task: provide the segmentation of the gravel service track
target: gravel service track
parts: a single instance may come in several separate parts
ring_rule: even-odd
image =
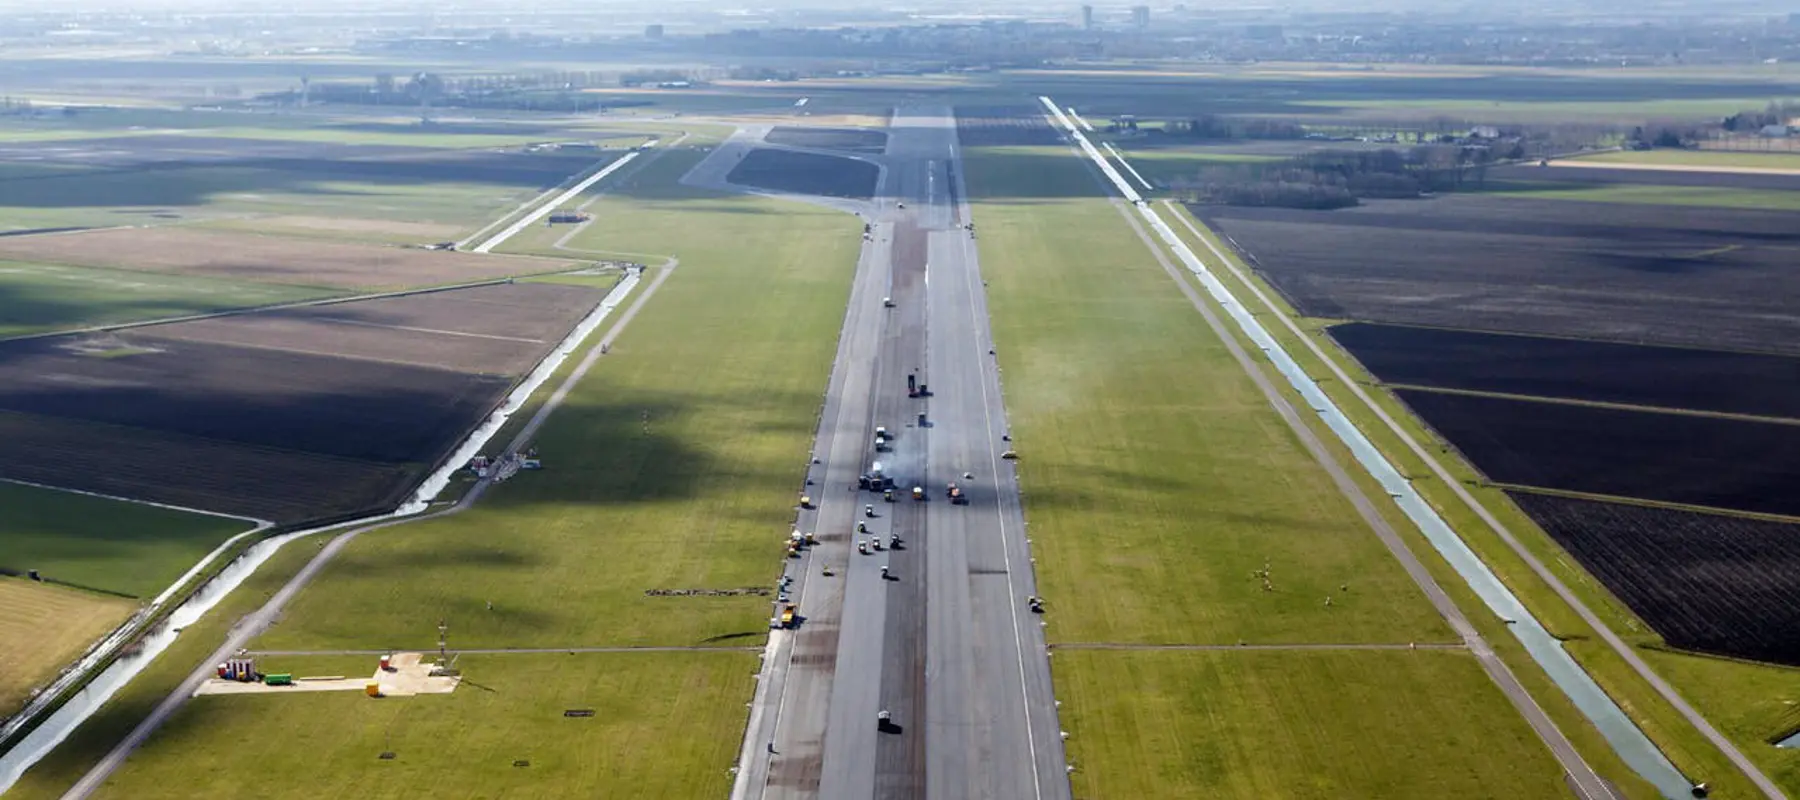
[[[871,130],[822,128],[791,126],[777,126],[768,131],[763,138],[767,143],[802,148],[838,150],[870,154],[882,154],[889,138],[885,132]]]
[[[1568,339],[1491,334],[1478,332],[1352,322],[1330,328],[1330,335],[1384,383],[1729,413],[1800,418],[1800,359],[1771,355],[1635,345]]]
[[[1485,195],[1451,195],[1428,200],[1374,201],[1360,207],[1334,211],[1196,206],[1193,211],[1251,255],[1256,265],[1306,316],[1602,339],[1607,340],[1800,354],[1800,318],[1789,299],[1800,294],[1800,273],[1792,269],[1792,253],[1800,244],[1800,213],[1558,201],[1549,203]]]
[[[1512,499],[1673,647],[1716,654],[1800,666],[1800,525],[1692,512],[1513,492]]]
[[[364,289],[398,288],[467,282],[575,268],[571,261],[518,256],[501,256],[346,243],[169,227],[157,228],[122,228],[49,236],[0,238],[0,258],[30,262],[90,266],[296,285]]]
[[[1491,480],[1502,483],[1745,511],[1800,516],[1800,494],[1792,490],[1800,481],[1800,425],[1758,422],[1399,389],[1396,394]]]
[[[866,200],[874,196],[879,169],[874,163],[849,158],[815,153],[765,148],[758,148],[748,152],[729,173],[727,178],[732,184],[774,191]]]
[[[1567,166],[1554,161],[1551,167],[1525,166],[1510,166],[1491,168],[1487,175],[1488,180],[1526,182],[1548,188],[1553,184],[1567,184],[1577,188],[1599,184],[1629,184],[1771,190],[1800,190],[1800,175],[1762,174],[1725,171],[1695,171],[1659,169],[1635,169],[1623,164],[1603,168]]]

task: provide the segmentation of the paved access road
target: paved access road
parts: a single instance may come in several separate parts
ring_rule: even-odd
[[[942,798],[946,800],[1068,798],[1070,793],[1041,627],[1024,602],[1035,590],[1012,462],[1002,459],[1007,431],[977,260],[960,173],[954,119],[948,108],[901,108],[893,118],[883,175],[876,200],[853,209],[870,221],[821,421],[808,488],[817,508],[801,510],[801,525],[821,542],[788,570],[803,622],[796,630],[774,632],[753,709],[734,798]],[[857,477],[878,460],[899,483],[895,503],[855,489]],[[898,534],[902,547],[858,552],[858,540]],[[951,480],[963,487],[971,502],[953,506],[944,494]],[[879,425],[892,435],[891,450],[876,453],[872,434]],[[890,711],[893,724],[878,731],[877,712]],[[909,376],[930,394],[909,397]],[[710,183],[704,163],[688,180]],[[912,500],[912,487],[924,489],[926,501]]]

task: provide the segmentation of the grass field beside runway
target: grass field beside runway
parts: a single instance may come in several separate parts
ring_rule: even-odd
[[[1077,188],[1093,181],[1075,155],[1020,174],[1014,148],[989,162],[983,150],[965,153],[1000,357],[1041,590],[1050,600],[1048,637],[1057,642],[1322,643],[1454,641],[1446,626],[1283,423],[1113,207]],[[1395,780],[1445,738],[1477,738],[1481,746],[1431,755],[1478,775],[1521,773],[1556,786],[1557,765],[1473,659],[1444,653],[1444,659],[1378,691],[1452,695],[1472,707],[1402,707],[1395,715],[1417,714],[1413,727],[1383,728],[1386,747],[1329,747],[1307,703],[1284,710],[1229,702],[1214,703],[1185,738],[1227,738],[1245,743],[1233,771],[1292,768],[1296,760],[1341,780]],[[1084,771],[1095,775],[1105,796],[1166,795],[1140,782],[1151,779],[1227,796],[1266,797],[1265,786],[1180,776],[1178,762],[1160,760],[1178,737],[1132,712],[1136,685],[1111,674],[1108,699],[1097,689],[1105,669],[1146,654],[1063,649],[1051,659],[1081,790]],[[1382,673],[1392,652],[1329,653],[1335,676],[1316,673],[1311,693],[1331,693],[1346,675]],[[1152,655],[1172,686],[1198,685],[1213,659],[1244,655],[1172,652]],[[1460,778],[1437,772],[1415,784],[1374,783],[1406,796],[1429,797]],[[1267,559],[1273,592],[1255,576]],[[1544,690],[1541,674],[1522,677],[1534,691]],[[1586,746],[1594,744],[1584,728],[1573,735]],[[1352,719],[1335,736],[1355,736]]]
[[[1061,651],[1052,659],[1061,713],[1072,734],[1066,742],[1075,797],[1152,797],[1164,800],[1211,798],[1281,798],[1326,800],[1340,798],[1549,798],[1570,796],[1552,759],[1467,652],[1455,651],[1174,652]]]
[[[90,646],[126,620],[138,605],[130,600],[39,583],[22,578],[0,577],[0,720],[21,708],[32,688],[54,677],[63,667],[80,656]]]
[[[372,699],[358,692],[200,697],[188,705],[94,797],[125,799],[239,795],[277,800],[325,797],[389,797],[413,794],[468,797],[521,797],[629,796],[665,798],[712,798],[730,792],[727,769],[737,752],[758,657],[748,652],[467,655],[457,660],[465,681],[452,694]],[[295,674],[356,675],[359,662],[373,672],[374,658],[360,659],[263,659]],[[592,709],[592,717],[564,717],[571,709]]]
[[[682,264],[543,430],[538,442],[546,470],[518,475],[461,516],[372,533],[349,547],[253,646],[272,649],[433,647],[439,618],[450,624],[452,649],[491,646],[756,645],[765,633],[768,597],[645,597],[645,589],[767,587],[776,571],[841,323],[859,239],[855,217],[791,203],[692,191],[670,184],[704,153],[683,151],[644,171],[635,199],[602,200],[581,247],[676,254]],[[653,787],[655,796],[712,796],[722,792],[740,737],[754,657],[721,651],[659,661],[634,655],[605,660],[577,658],[550,685],[593,684],[643,696],[615,712],[633,721],[627,737],[590,748],[620,747],[622,761],[552,773],[571,793],[600,794]],[[230,621],[273,591],[317,545],[307,540],[284,551],[199,635],[184,639],[116,704],[28,779],[29,797],[55,796],[207,653]],[[232,749],[230,736],[179,722],[152,739],[115,782],[113,797],[157,796],[170,770],[185,770],[197,751],[206,751],[220,786],[242,786],[264,772],[266,754]],[[457,787],[488,779],[480,755],[498,739],[472,733],[431,764]],[[293,706],[250,716],[262,731],[309,725],[355,740],[359,733],[327,724],[329,712]],[[554,737],[565,723],[559,698],[544,716],[510,724],[511,739]],[[440,731],[484,726],[492,705],[449,705]],[[370,754],[367,769],[347,770],[344,779],[380,780],[384,765]],[[292,782],[295,797],[321,794],[320,773]],[[678,696],[683,674],[702,674],[706,689]],[[528,759],[564,769],[567,749]],[[514,780],[509,756],[496,780]],[[682,744],[667,754],[656,746],[679,738]]]
[[[1260,643],[1453,641],[1450,630],[1289,430],[1133,233],[1103,199],[978,203],[975,212],[1006,394],[1043,592],[1056,608],[1048,632],[1051,642]],[[1004,157],[991,163],[977,150],[965,156],[971,193],[1015,195]],[[1080,162],[1068,156],[1060,179],[1090,181]],[[1268,565],[1270,591],[1256,575]]]
[[[328,296],[337,293],[327,289],[89,267],[0,261],[0,338],[19,335],[292,302]]]
[[[464,646],[528,646],[740,643],[760,639],[769,601],[762,596],[645,597],[648,589],[763,587],[775,572],[829,367],[858,242],[856,221],[850,215],[759,198],[679,192],[664,200],[604,200],[593,209],[599,222],[582,233],[579,246],[680,254],[681,265],[642,315],[537,437],[546,469],[524,474],[491,492],[478,507],[456,518],[380,532],[350,547],[289,610],[283,624],[257,645],[274,649],[386,646],[430,637],[417,620],[451,618]]]

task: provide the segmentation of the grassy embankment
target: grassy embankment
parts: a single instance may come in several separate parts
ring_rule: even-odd
[[[290,746],[247,752],[206,721],[220,718],[263,731],[319,728],[365,743],[403,703],[414,740],[441,752],[417,763],[437,770],[444,784],[485,793],[583,794],[655,787],[657,796],[714,796],[725,788],[756,660],[735,647],[761,641],[768,600],[757,596],[646,598],[645,589],[763,587],[773,574],[831,359],[859,237],[854,217],[774,201],[699,193],[670,185],[699,154],[681,152],[647,170],[632,199],[602,200],[579,244],[588,248],[677,254],[682,266],[544,429],[539,444],[547,469],[514,478],[465,515],[376,533],[348,548],[256,646],[270,648],[430,646],[438,618],[449,621],[453,647],[673,645],[711,647],[713,652],[464,659],[465,675],[476,684],[452,695],[377,702],[361,698],[279,698],[286,702],[198,703],[186,710],[116,777],[108,796],[154,796],[170,772],[201,751],[216,751],[203,785],[183,784],[187,792],[243,786],[257,774],[295,778],[266,785],[265,797],[312,797],[327,789],[315,754]],[[373,752],[330,771],[330,791],[377,792],[399,784]],[[564,720],[568,707],[602,708],[593,720]],[[532,755],[519,755],[514,745],[561,738]]]
[[[1800,752],[1773,748],[1768,740],[1800,726],[1790,709],[1797,699],[1792,690],[1768,691],[1785,679],[1791,687],[1794,670],[1666,651],[1662,640],[1549,538],[1499,490],[1484,486],[1478,473],[1445,446],[1390,393],[1372,391],[1376,403],[1445,467],[1466,489],[1613,630],[1635,646],[1641,655],[1778,783],[1791,791],[1800,790]],[[1319,385],[1440,512],[1461,537],[1554,634],[1565,641],[1567,649],[1685,774],[1712,783],[1715,797],[1754,797],[1758,794],[1732,765],[1619,657],[1540,579],[1346,387],[1284,326],[1271,319],[1266,327],[1311,374],[1322,379]],[[1358,384],[1372,388],[1379,384],[1323,332],[1330,321],[1302,318],[1261,277],[1253,277],[1263,294],[1275,302],[1278,313],[1291,318]],[[1227,270],[1218,274],[1251,308],[1262,309],[1245,284]],[[1170,222],[1209,263],[1212,253],[1177,221]],[[1204,238],[1225,251],[1222,240],[1207,230]],[[1247,274],[1254,275],[1233,255],[1233,263]]]
[[[1192,308],[1097,189],[1079,159],[1056,147],[1022,160],[1017,149],[965,154],[992,309],[1041,585],[1053,605],[1048,632],[1052,643],[1323,644],[1454,641],[1454,637]],[[1518,796],[1558,796],[1567,792],[1548,754],[1467,652],[1340,650],[1306,652],[1061,650],[1053,661],[1078,796],[1264,797],[1279,775],[1289,796]],[[1268,564],[1273,592],[1252,574]],[[1270,705],[1243,698],[1283,696]],[[1213,742],[1182,749],[1172,741]]]

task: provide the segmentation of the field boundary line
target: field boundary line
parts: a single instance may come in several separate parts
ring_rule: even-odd
[[[1800,523],[1800,516],[1795,516],[1680,503],[1627,496],[1611,495],[1501,482],[1486,481],[1482,485],[1505,491],[1603,503],[1662,509],[1740,518],[1758,521],[1793,524]]]
[[[1768,799],[1785,800],[1786,794],[1651,667],[1503,524],[1406,431],[1310,337],[1304,334],[1290,316],[1282,312],[1250,278],[1197,228],[1184,211],[1176,207],[1174,216],[1204,244],[1228,271],[1244,284],[1265,308],[1307,346],[1360,401],[1472,511],[1545,583],[1671,706],[1729,759]],[[1163,204],[1174,207],[1173,201],[1165,200]]]
[[[1159,644],[1137,643],[1071,642],[1067,643],[1053,643],[1047,646],[1051,650],[1175,651],[1221,652],[1238,651],[1407,651],[1418,650],[1467,651],[1471,649],[1467,642],[1369,643],[1281,643],[1259,644]]]
[[[63,800],[83,800],[93,794],[155,731],[190,699],[198,685],[212,673],[208,666],[229,657],[270,626],[286,605],[306,587],[343,548],[362,533],[457,514],[474,505],[493,484],[490,478],[482,478],[449,508],[381,521],[351,529],[333,537],[307,564],[259,609],[240,619],[229,631],[224,642],[93,767],[62,795]],[[673,265],[661,269],[658,275],[600,340],[589,347],[587,354],[507,446],[511,450],[523,445],[561,404],[573,386],[582,380],[619,334],[674,270]]]
[[[1481,390],[1462,389],[1415,384],[1378,382],[1379,386],[1391,390],[1400,390],[1497,399],[1513,401],[1577,406],[1640,413],[1701,417],[1744,422],[1800,426],[1800,418],[1773,416],[1625,403],[1562,397],[1553,397]]]

